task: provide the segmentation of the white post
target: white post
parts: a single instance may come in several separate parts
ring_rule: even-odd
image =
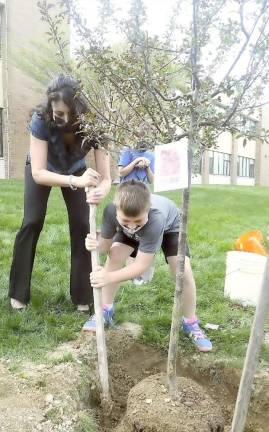
[[[108,365],[107,362],[107,354],[105,338],[104,322],[103,318],[102,305],[102,289],[93,289],[94,301],[94,305],[96,320],[96,335],[98,358],[98,362],[99,372],[102,394],[101,398],[102,402],[108,404],[111,400],[109,390]],[[97,233],[96,222],[96,218],[97,206],[90,204],[89,207],[89,216],[90,234],[96,238]],[[95,270],[99,265],[99,258],[97,250],[91,251],[92,270]],[[86,194],[88,190],[86,187]]]
[[[231,430],[231,432],[243,432],[245,427],[252,386],[260,350],[264,336],[264,327],[266,318],[269,308],[269,258],[268,256],[266,263],[261,291],[256,309],[247,351],[243,370],[240,383],[235,409]]]

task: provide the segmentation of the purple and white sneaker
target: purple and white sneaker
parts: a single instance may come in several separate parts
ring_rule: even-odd
[[[211,341],[207,338],[205,334],[202,330],[199,325],[199,321],[196,316],[195,319],[189,319],[183,318],[182,323],[182,329],[185,334],[190,338],[198,349],[199,351],[203,352],[207,352],[212,350],[212,345]]]
[[[105,327],[111,327],[115,324],[113,322],[114,308],[112,307],[110,308],[105,305],[104,304],[102,308],[103,312],[103,316],[104,322]],[[82,331],[92,332],[96,332],[96,318],[95,314],[91,316],[90,317],[85,323],[82,328]]]

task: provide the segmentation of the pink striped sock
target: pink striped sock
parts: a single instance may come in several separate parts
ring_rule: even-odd
[[[190,318],[183,317],[185,323],[186,322],[188,324],[193,324],[196,320],[197,322],[197,316],[195,315]]]

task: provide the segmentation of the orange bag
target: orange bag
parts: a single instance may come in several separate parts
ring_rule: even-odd
[[[242,251],[255,253],[266,256],[268,255],[268,253],[264,246],[263,247],[264,239],[262,233],[258,230],[253,230],[255,231],[250,231],[246,232],[243,234],[236,240],[235,245],[235,249],[239,251]]]

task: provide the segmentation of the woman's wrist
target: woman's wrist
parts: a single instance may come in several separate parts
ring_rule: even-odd
[[[98,187],[103,191],[106,196],[109,192],[111,188],[111,180],[105,179],[101,181]]]
[[[68,181],[69,187],[73,190],[77,190],[78,186],[76,179],[77,179],[74,175],[70,175]]]

